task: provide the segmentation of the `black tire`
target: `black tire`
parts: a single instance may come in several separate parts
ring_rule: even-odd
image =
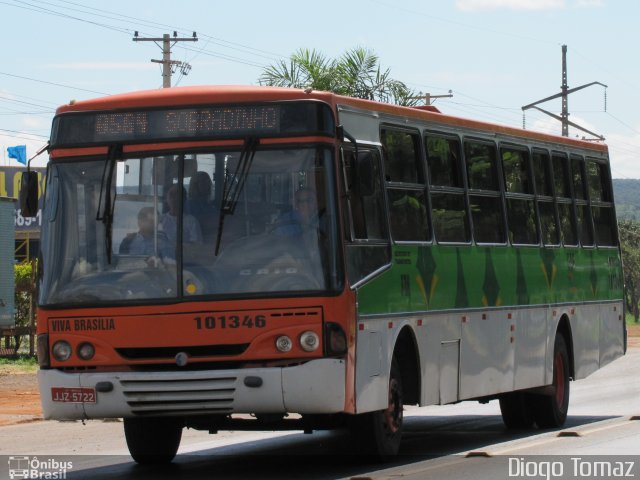
[[[534,417],[529,402],[529,395],[521,392],[511,392],[501,396],[499,401],[503,422],[508,429],[528,429],[532,427],[534,423]]]
[[[140,464],[163,464],[170,463],[176,455],[181,440],[183,425],[181,420],[169,418],[124,418],[124,429],[126,441],[130,454],[135,461]]]
[[[356,443],[358,452],[375,461],[388,461],[397,456],[400,446],[403,428],[403,395],[401,373],[395,358],[391,365],[388,390],[388,407],[384,410],[357,415],[351,424],[351,431]]]
[[[529,401],[535,421],[539,428],[556,428],[561,426],[565,423],[568,412],[570,389],[569,385],[570,379],[570,368],[568,351],[564,337],[558,333],[555,338],[553,364],[553,395],[530,395]]]

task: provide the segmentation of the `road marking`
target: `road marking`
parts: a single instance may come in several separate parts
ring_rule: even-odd
[[[391,480],[400,477],[404,478],[413,475],[423,474],[426,472],[445,468],[465,462],[466,458],[455,456],[454,459],[433,465],[429,465],[409,470],[402,469],[399,473],[383,473],[384,471],[379,472],[379,475],[371,475],[350,477],[350,480]],[[431,462],[432,460],[427,461]],[[397,469],[398,467],[393,468]]]
[[[515,445],[512,444],[504,448],[488,452],[492,455],[503,455],[511,452],[533,447],[549,444],[568,438],[584,437],[594,433],[619,427],[628,426],[629,417],[624,417],[611,420],[604,420],[605,425],[600,425],[590,428],[587,426],[578,429],[562,431],[555,434],[552,432],[537,440],[531,441],[524,439]]]
[[[557,437],[581,437],[582,435],[580,432],[576,431],[562,431],[557,434]]]

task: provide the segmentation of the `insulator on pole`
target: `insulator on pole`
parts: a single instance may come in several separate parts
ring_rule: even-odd
[[[526,129],[526,115],[524,111],[523,110],[522,127],[524,129]]]
[[[604,112],[607,112],[607,89],[605,86],[604,91]]]

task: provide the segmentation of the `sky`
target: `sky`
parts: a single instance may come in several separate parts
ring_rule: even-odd
[[[174,1],[0,0],[4,40],[0,60],[0,165],[21,166],[7,155],[7,147],[26,144],[29,158],[47,142],[55,108],[72,100],[80,100],[131,91],[162,88],[161,67],[150,60],[162,58],[160,47],[152,42],[132,42],[135,30],[145,39],[176,31],[179,37],[191,37],[195,31],[199,42],[177,42],[172,49],[172,58],[192,65],[187,76],[177,71],[171,80],[174,86],[217,84],[257,85],[264,68],[287,58],[299,48],[315,49],[334,59],[353,47],[367,47],[380,57],[380,65],[417,92],[453,96],[436,99],[434,105],[447,114],[540,131],[561,135],[561,124],[556,120],[531,108],[523,114],[522,107],[560,92],[562,81],[562,45],[567,45],[567,73],[569,89],[595,82],[608,86],[592,85],[568,96],[570,121],[607,138],[614,178],[640,178],[640,163],[635,152],[640,148],[640,66],[638,59],[640,2],[623,0],[327,0],[314,4],[285,0],[266,1],[260,0],[188,0]],[[559,116],[561,109],[560,98],[538,106]],[[48,158],[42,154],[31,165],[44,166]],[[570,127],[569,136],[583,137],[584,133]]]

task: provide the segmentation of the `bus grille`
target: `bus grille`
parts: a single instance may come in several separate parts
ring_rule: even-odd
[[[235,386],[237,378],[232,376],[221,378],[194,377],[190,378],[119,380],[124,396],[133,413],[140,415],[171,415],[225,413],[231,413],[235,391]]]
[[[191,357],[205,357],[226,356],[241,355],[249,346],[248,342],[245,344],[234,344],[220,345],[198,346],[172,347],[131,348],[116,348],[116,351],[123,357],[130,360],[153,359],[160,359],[164,358],[173,360],[177,354],[183,352],[187,354]]]

